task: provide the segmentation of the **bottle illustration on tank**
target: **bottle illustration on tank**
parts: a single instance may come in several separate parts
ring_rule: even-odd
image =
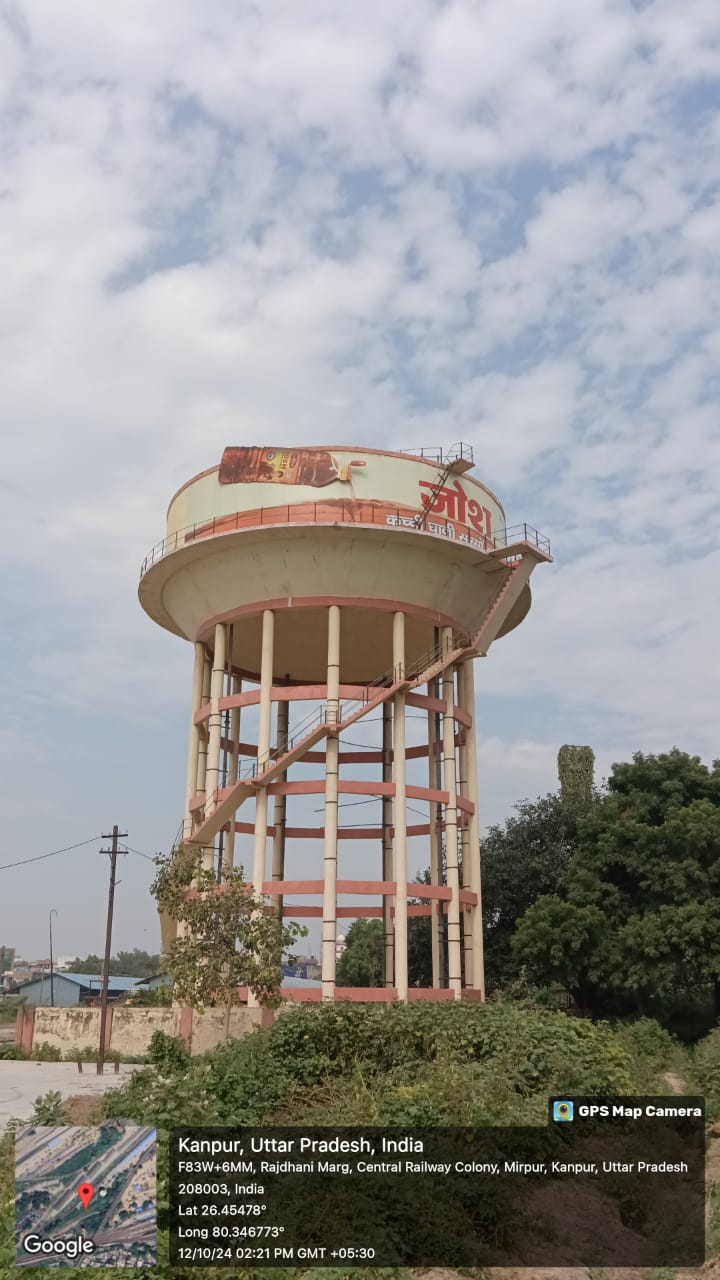
[[[315,449],[297,449],[253,447],[229,447],[224,450],[219,468],[218,479],[220,484],[269,482],[274,483],[323,487],[335,482],[352,483],[352,468],[365,467],[367,462],[360,460],[341,462],[329,450]]]

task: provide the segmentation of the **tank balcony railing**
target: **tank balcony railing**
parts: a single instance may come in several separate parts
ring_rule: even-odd
[[[158,561],[195,541],[236,531],[296,524],[378,526],[389,528],[388,520],[398,522],[397,527],[412,531],[414,522],[418,532],[426,536],[438,536],[445,540],[455,540],[459,529],[472,547],[480,546],[485,552],[501,551],[503,547],[523,543],[534,546],[545,555],[550,556],[550,542],[538,530],[525,523],[499,529],[493,536],[479,534],[477,530],[459,522],[435,518],[421,527],[422,514],[407,507],[394,509],[377,500],[342,499],[323,502],[290,504],[233,513],[183,527],[156,544],[147,555],[141,567],[140,578]]]
[[[432,461],[441,466],[461,460],[472,464],[474,460],[472,446],[464,443],[456,443],[446,450],[441,446],[427,446],[419,448],[411,448],[399,450],[402,454],[427,460]]]

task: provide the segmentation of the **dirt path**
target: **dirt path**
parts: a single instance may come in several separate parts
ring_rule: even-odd
[[[520,1269],[504,1268],[489,1268],[482,1273],[486,1280],[661,1280],[710,1280],[720,1280],[720,1257],[712,1257],[702,1267],[692,1270],[676,1271],[670,1269],[608,1268],[524,1268]],[[720,1187],[720,1122],[712,1127],[708,1145],[706,1167],[707,1188]],[[415,1273],[424,1280],[463,1280],[459,1272],[446,1269],[435,1269],[421,1273]],[[682,1095],[690,1092],[687,1082],[674,1072],[668,1072],[662,1077],[675,1095]]]

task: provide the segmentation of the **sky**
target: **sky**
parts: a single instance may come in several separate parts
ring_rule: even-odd
[[[3,422],[0,478],[2,865],[90,839],[82,848],[0,872],[0,942],[31,958],[46,955],[50,910],[57,954],[102,952],[108,869],[98,837],[117,822],[133,848],[119,870],[114,948],[159,948],[148,857],[169,846],[183,813],[192,647],[154,625],[137,604],[139,564],[163,533],[167,501],[187,478],[217,463],[226,444],[346,444],[399,448],[467,441],[475,448],[476,475],[502,498],[510,524],[526,520],[551,538],[554,561],[535,570],[533,609],[523,625],[493,648],[477,675],[482,824],[503,822],[517,801],[556,789],[556,751],[565,741],[594,747],[599,782],[616,761],[677,746],[710,761],[717,752],[720,436],[717,429],[720,338],[720,9],[715,0],[374,0],[343,6],[332,0],[123,1],[110,7],[91,0],[0,2],[0,402]]]

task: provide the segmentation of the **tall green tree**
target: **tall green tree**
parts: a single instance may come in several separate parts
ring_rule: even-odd
[[[720,760],[709,768],[698,758],[675,749],[663,755],[635,754],[632,762],[614,765],[606,794],[596,803],[578,828],[577,851],[568,871],[565,889],[542,896],[524,915],[518,926],[512,952],[519,963],[527,965],[538,981],[560,980],[592,1012],[629,1009],[656,1011],[659,1001],[694,1000],[701,989],[713,994],[716,1016],[720,1016]]]
[[[381,987],[384,983],[384,928],[382,920],[359,918],[348,929],[345,948],[338,962],[336,978],[338,986],[352,986]],[[431,956],[430,920],[426,917],[411,917],[408,921],[408,980],[410,986],[430,986],[432,981]],[[425,881],[429,883],[429,872]]]
[[[383,982],[384,929],[382,919],[357,918],[347,931],[345,948],[339,958],[336,973],[337,984],[341,986],[374,987],[381,987]]]
[[[490,827],[481,843],[481,862],[486,982],[489,992],[515,980],[521,967],[513,951],[512,942],[519,921],[533,904],[544,895],[562,892],[576,847],[578,816],[575,808],[568,808],[559,794],[549,794],[534,801],[523,801],[515,806],[516,813],[502,824]]]
[[[283,955],[299,936],[305,936],[308,930],[294,923],[282,924],[274,913],[266,911],[264,899],[256,897],[238,869],[224,869],[222,881],[218,886],[213,869],[203,869],[200,851],[190,847],[177,850],[170,856],[157,858],[158,871],[152,887],[159,908],[182,926],[163,963],[173,980],[173,996],[199,1010],[207,1005],[225,1005],[225,1038],[228,1034],[231,1007],[240,1003],[239,987],[252,989],[262,1005],[273,1006],[280,1002],[281,964]]]

